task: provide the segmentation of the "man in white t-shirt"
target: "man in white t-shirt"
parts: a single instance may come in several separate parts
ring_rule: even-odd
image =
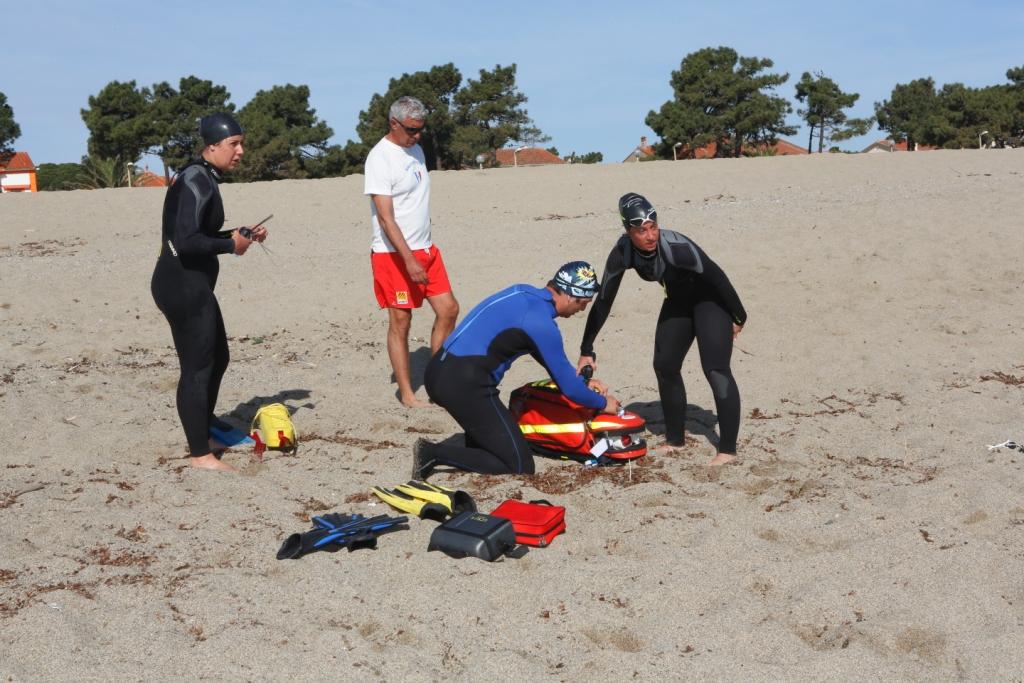
[[[431,352],[436,352],[455,325],[460,307],[453,295],[440,252],[432,243],[429,210],[430,181],[421,147],[417,144],[425,126],[426,108],[418,99],[402,96],[392,104],[389,113],[389,133],[370,150],[365,166],[364,194],[370,197],[374,235],[371,250],[371,260],[376,298],[381,308],[387,308],[389,313],[387,348],[399,390],[399,399],[406,407],[422,407],[430,405],[416,397],[410,380],[408,337],[413,309],[421,306],[425,298],[436,313],[431,335]]]

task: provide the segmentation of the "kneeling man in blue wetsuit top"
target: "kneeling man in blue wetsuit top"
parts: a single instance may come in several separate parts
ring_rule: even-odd
[[[589,263],[576,261],[563,265],[545,287],[539,288],[524,284],[514,285],[489,297],[476,306],[454,330],[428,364],[425,374],[425,387],[430,398],[449,412],[465,431],[465,446],[437,444],[419,440],[414,448],[413,478],[424,479],[437,464],[480,473],[494,474],[535,472],[532,452],[516,421],[499,397],[498,386],[508,368],[518,357],[528,354],[543,366],[564,394],[580,405],[615,414],[619,409],[619,401],[607,393],[607,386],[593,378],[589,386],[577,375],[575,367],[566,356],[555,317],[569,317],[586,309],[598,289],[596,273]]]

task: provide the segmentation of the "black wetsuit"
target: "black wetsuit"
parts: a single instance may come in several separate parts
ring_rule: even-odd
[[[205,160],[196,160],[184,167],[166,194],[163,211],[161,249],[151,282],[152,295],[158,307],[168,320],[179,359],[181,372],[177,390],[177,409],[186,434],[190,455],[198,456],[209,452],[209,431],[221,381],[229,361],[228,345],[222,316],[214,293],[219,267],[217,255],[234,252],[234,242],[230,237],[218,236],[224,221],[224,210],[218,187],[220,172]]]
[[[736,292],[723,271],[693,242],[679,233],[661,229],[656,251],[648,255],[636,249],[626,234],[620,238],[608,258],[599,294],[591,308],[581,345],[581,355],[592,356],[594,342],[610,311],[625,271],[633,268],[643,280],[661,283],[666,293],[659,316],[655,336],[654,366],[666,425],[666,440],[673,445],[683,444],[687,402],[681,371],[683,359],[696,337],[703,371],[712,388],[719,421],[720,439],[718,450],[723,453],[735,453],[740,417],[740,397],[730,366],[733,342],[732,324],[743,325],[746,321],[746,313]]]

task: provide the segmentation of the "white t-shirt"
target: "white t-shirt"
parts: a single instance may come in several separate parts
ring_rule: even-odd
[[[411,251],[432,247],[429,211],[429,199],[430,181],[423,152],[419,144],[405,149],[384,137],[369,152],[365,166],[364,194],[392,196],[395,218]],[[373,252],[395,252],[394,248],[381,229],[376,208],[371,198],[371,209],[374,234],[371,248]]]

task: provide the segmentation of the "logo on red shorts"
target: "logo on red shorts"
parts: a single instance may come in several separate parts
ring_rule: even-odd
[[[409,304],[408,291],[396,291],[395,294],[396,304],[400,305]]]

